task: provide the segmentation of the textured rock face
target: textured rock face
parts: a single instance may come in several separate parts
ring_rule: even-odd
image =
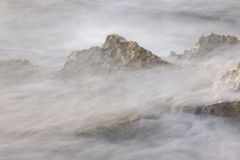
[[[183,55],[179,55],[178,59],[179,58],[203,58],[210,57],[214,55],[213,51],[214,51],[220,48],[226,48],[230,47],[239,43],[239,41],[237,37],[233,36],[218,35],[213,33],[210,35],[206,36],[202,36],[195,45],[196,46],[192,48],[184,51]]]
[[[109,35],[106,39],[105,43],[100,47],[94,47],[86,50],[76,51],[72,52],[69,56],[67,62],[66,62],[62,71],[64,75],[75,75],[81,73],[108,73],[117,71],[136,70],[146,68],[150,68],[156,66],[168,66],[171,64],[165,61],[164,61],[159,57],[155,55],[151,52],[139,46],[136,42],[128,41],[124,38],[120,36],[116,35]]]
[[[153,54],[149,51],[139,46],[138,43],[132,41],[128,41],[122,37],[121,37],[117,35],[111,35],[109,36],[108,36],[105,42],[102,47],[103,51],[103,53],[113,58],[120,66],[124,66],[132,69],[136,69],[146,67],[150,67],[161,64],[167,64],[166,62],[161,60],[160,58]]]
[[[232,68],[226,71],[221,74],[220,75],[216,81],[214,85],[215,88],[219,89],[223,88],[228,89],[235,91],[239,91],[240,89],[240,63],[239,63]]]
[[[35,68],[28,60],[22,59],[17,59],[15,60],[0,60],[0,78],[3,80],[16,81],[20,79],[25,78],[30,75],[34,73],[34,68]]]
[[[225,102],[213,104],[205,106],[191,107],[185,107],[183,111],[186,112],[193,113],[199,115],[210,115],[226,117],[240,117],[240,103],[239,101],[237,102]]]

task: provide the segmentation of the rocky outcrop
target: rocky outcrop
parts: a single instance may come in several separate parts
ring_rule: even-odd
[[[183,59],[203,58],[207,58],[215,55],[219,53],[215,53],[214,51],[216,51],[219,49],[226,49],[240,43],[237,37],[228,35],[227,36],[223,35],[214,34],[212,33],[211,35],[205,36],[200,37],[200,38],[193,48],[189,49],[190,50],[185,50],[183,54],[182,55],[178,55],[178,58]]]
[[[220,76],[219,76],[214,84],[214,87],[218,89],[227,89],[235,91],[239,91],[240,89],[240,63],[238,63],[238,64],[234,66],[234,67],[227,70],[220,74]]]
[[[10,60],[0,60],[0,78],[1,80],[14,81],[18,81],[20,79],[24,79],[29,76],[33,74],[35,70],[35,66],[32,65],[28,60],[22,59],[12,59]]]
[[[240,101],[236,101],[238,102],[224,102],[213,104],[208,105],[204,106],[190,107],[184,107],[183,112],[192,113],[199,115],[210,115],[226,117],[240,117]]]
[[[151,52],[138,45],[138,43],[132,41],[128,41],[124,38],[120,36],[116,35],[108,35],[105,42],[101,47],[93,47],[89,49],[79,51],[75,51],[70,54],[67,61],[64,66],[62,71],[63,75],[68,76],[81,74],[88,73],[94,73],[92,74],[101,73],[109,73],[119,71],[125,71],[132,70],[145,69],[158,66],[171,66],[171,64],[163,60],[159,57],[155,55]]]

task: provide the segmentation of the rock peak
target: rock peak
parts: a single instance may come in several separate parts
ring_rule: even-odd
[[[128,41],[123,37],[116,34],[111,34],[109,35],[108,35],[102,47],[104,48],[108,48],[110,47],[123,45],[125,43],[130,43],[130,41]]]
[[[114,41],[123,42],[127,41],[125,38],[119,35],[115,34],[112,34],[108,35],[105,42],[109,42]]]
[[[124,38],[120,36],[115,34],[110,34],[112,35],[108,35],[102,47],[96,47],[79,51],[74,52],[69,56],[68,60],[65,64],[63,70],[63,74],[68,75],[72,75],[74,74],[79,75],[79,73],[107,73],[119,71],[136,70],[149,68],[157,66],[172,66],[171,64],[163,60],[159,57],[151,52],[138,45],[138,43],[133,41],[129,41]]]

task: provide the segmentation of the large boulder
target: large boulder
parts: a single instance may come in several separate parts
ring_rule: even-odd
[[[124,38],[115,34],[107,36],[105,43],[100,47],[92,47],[92,48],[79,51],[75,51],[70,54],[67,61],[64,66],[62,70],[63,75],[68,76],[81,74],[86,73],[94,73],[92,74],[101,73],[110,73],[118,71],[136,70],[141,69],[145,69],[158,66],[171,66],[171,64],[163,60],[159,57],[155,55],[151,52],[138,45],[138,43],[132,41],[128,41]]]
[[[222,49],[227,49],[237,44],[239,44],[239,41],[237,37],[228,35],[227,36],[223,35],[220,35],[212,33],[213,34],[211,34],[207,36],[201,36],[200,38],[193,48],[187,50],[186,49],[182,55],[178,55],[178,58],[186,59],[203,58],[208,58],[215,55],[219,53],[218,50],[222,53]]]

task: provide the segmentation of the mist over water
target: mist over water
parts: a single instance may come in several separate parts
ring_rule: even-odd
[[[72,50],[82,49],[101,44],[106,36],[111,33],[116,33],[135,41],[157,54],[166,58],[171,50],[175,50],[180,54],[185,49],[191,47],[201,35],[213,32],[224,34],[240,35],[239,30],[240,2],[236,0],[219,1],[195,0],[190,1],[182,0],[151,0],[147,1],[141,0],[133,2],[128,1],[98,0],[89,1],[81,0],[51,0],[42,2],[31,0],[0,0],[0,59],[21,58],[27,58],[35,65],[34,75],[22,79],[9,76],[0,76],[0,160],[43,160],[47,159],[58,160],[148,160],[210,160],[238,160],[240,156],[240,130],[238,118],[228,118],[209,116],[199,116],[181,112],[181,106],[195,106],[227,101],[239,100],[240,96],[238,92],[215,88],[214,83],[222,72],[239,62],[239,46],[234,47],[204,61],[190,61],[184,62],[170,61],[180,66],[176,69],[163,71],[160,67],[146,70],[106,75],[82,76],[68,80],[59,78],[58,73],[62,68],[67,56]],[[127,135],[119,133],[98,133],[92,136],[83,136],[79,134],[93,128],[97,131],[98,127],[107,124],[136,115],[141,115],[140,119],[130,127]]]

